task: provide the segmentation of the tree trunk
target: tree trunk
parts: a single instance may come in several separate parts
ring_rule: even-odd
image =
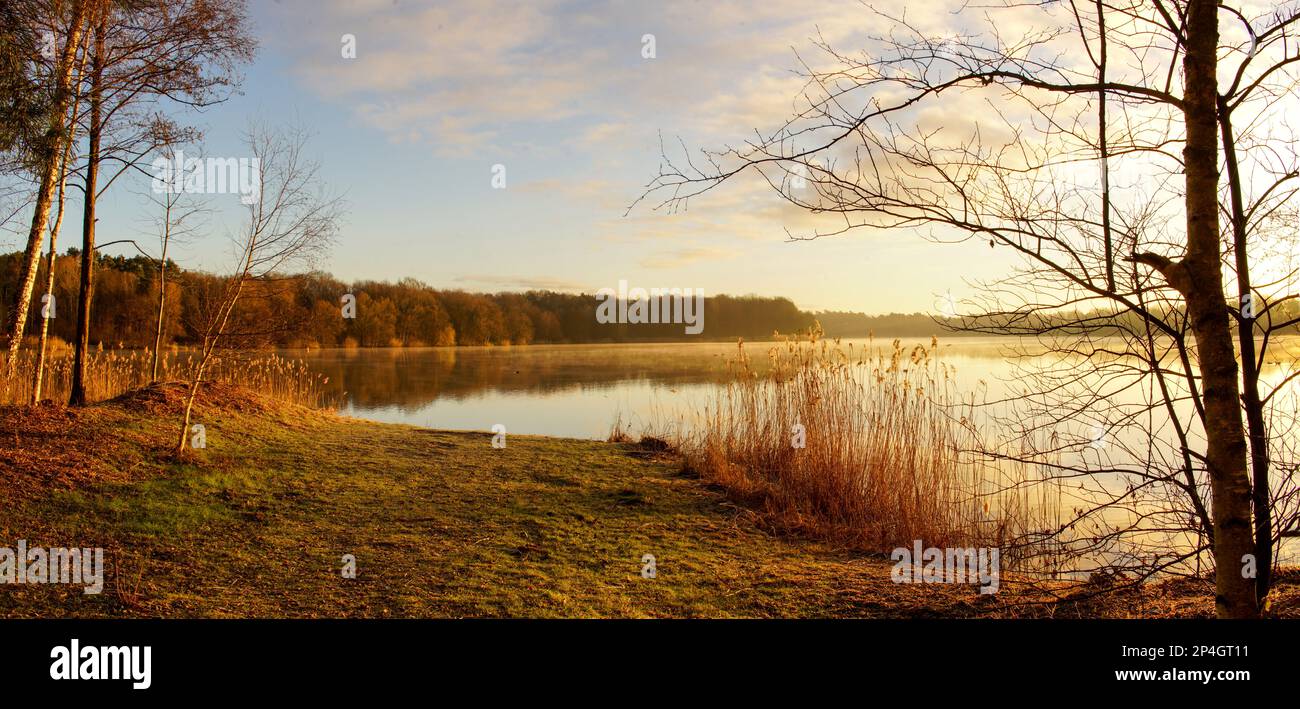
[[[186,446],[187,437],[189,436],[192,417],[192,412],[201,384],[203,375],[210,356],[209,342],[206,338],[202,350],[201,358],[187,393],[183,415],[183,421],[177,445],[174,450],[174,455],[179,456],[183,454]]]
[[[1215,545],[1217,615],[1222,618],[1249,618],[1259,616],[1254,581],[1243,576],[1244,559],[1255,552],[1251,515],[1251,488],[1247,470],[1247,453],[1239,397],[1237,364],[1229,322],[1229,312],[1223,291],[1218,221],[1217,24],[1217,6],[1214,0],[1189,0],[1187,18],[1187,42],[1184,60],[1185,92],[1184,98],[1187,242],[1186,256],[1171,281],[1183,291],[1197,348],[1205,409],[1206,461],[1211,484]]]
[[[55,271],[57,242],[65,214],[65,204],[66,166],[70,157],[71,141],[69,141],[64,151],[61,161],[57,216],[50,234],[49,251],[47,261],[47,280],[45,292],[50,299],[50,304],[45,307],[57,307],[54,297]],[[47,358],[49,319],[43,310],[42,315],[36,363],[34,369],[31,404],[40,403],[43,385],[43,376]],[[74,109],[73,116],[74,126],[76,113]]]
[[[1247,221],[1243,200],[1243,188],[1235,147],[1235,136],[1228,107],[1221,102],[1219,119],[1228,175],[1235,261],[1240,304],[1250,303],[1249,312],[1240,313],[1238,328],[1238,345],[1242,362],[1242,400],[1246,414],[1252,475],[1257,573],[1255,581],[1257,601],[1263,603],[1271,587],[1271,575],[1273,560],[1273,534],[1270,492],[1270,454],[1268,448],[1268,434],[1259,388],[1260,375],[1254,338],[1256,319],[1263,303],[1254,303],[1251,291],[1250,262],[1247,247]]]
[[[54,301],[55,271],[57,252],[57,243],[65,216],[66,200],[67,167],[70,160],[77,129],[80,103],[73,101],[70,112],[68,139],[65,143],[61,158],[57,202],[57,215],[54,226],[51,231],[47,264],[47,280],[45,292],[56,308],[58,304]],[[31,403],[36,404],[41,401],[47,357],[50,318],[42,314],[36,363],[34,367]],[[82,65],[77,68],[75,83],[80,84]]]
[[[1109,178],[1109,161],[1107,105],[1107,92],[1105,88],[1107,79],[1107,42],[1104,4],[1102,0],[1097,0],[1099,49],[1097,62],[1099,87],[1098,94],[1098,133],[1102,187],[1102,227],[1107,290],[1113,293],[1116,287],[1114,268],[1114,251],[1112,239],[1111,214],[1111,192]]]
[[[165,215],[164,232],[159,270],[159,293],[157,319],[152,361],[151,381],[157,382],[159,378],[160,349],[162,344],[166,298],[166,274],[167,252],[171,227],[170,204]]]
[[[47,143],[43,148],[46,152],[42,159],[40,180],[32,219],[18,283],[13,317],[9,325],[10,340],[8,348],[6,376],[11,380],[16,371],[17,357],[26,326],[31,298],[35,285],[42,243],[48,223],[56,185],[61,179],[58,175],[63,147],[69,140],[64,123],[72,91],[71,85],[77,51],[82,37],[82,26],[86,12],[85,2],[75,0],[72,7],[72,15],[66,42],[61,50],[57,66],[57,84],[54,104],[51,109]]]
[[[204,334],[200,360],[193,376],[187,395],[182,427],[174,453],[177,457],[183,454],[191,420],[192,410],[207,366],[224,333],[230,318],[239,300],[245,283],[249,277],[249,270],[253,253],[251,245],[244,259],[243,270],[233,283],[223,291],[222,301],[213,319],[209,322]]]
[[[89,345],[90,309],[93,292],[93,270],[95,258],[95,210],[97,198],[97,179],[100,160],[100,147],[102,128],[102,83],[106,21],[106,10],[102,10],[96,22],[92,64],[90,96],[90,124],[88,130],[88,146],[83,209],[83,251],[81,255],[80,282],[77,312],[77,329],[71,390],[68,404],[81,407],[87,403],[85,386],[86,368]]]

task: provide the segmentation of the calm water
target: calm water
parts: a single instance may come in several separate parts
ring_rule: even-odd
[[[727,376],[727,362],[737,356],[736,343],[671,343],[665,344],[563,345],[498,347],[292,351],[285,355],[304,360],[312,369],[330,377],[329,388],[340,397],[342,413],[362,418],[444,429],[489,431],[494,424],[504,424],[509,433],[604,439],[617,419],[633,431],[659,414],[673,415],[702,408],[714,384]],[[1000,353],[1005,342],[996,338],[963,338],[940,346],[944,362],[956,367],[963,381],[994,380],[1010,372]],[[761,365],[771,343],[752,343],[744,346],[751,359]],[[864,341],[845,341],[860,350],[868,344]],[[905,345],[929,344],[929,340],[908,340]]]

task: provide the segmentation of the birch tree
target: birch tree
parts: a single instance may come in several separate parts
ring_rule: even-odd
[[[235,255],[234,268],[214,292],[200,296],[201,311],[191,326],[199,337],[199,350],[196,363],[189,375],[181,425],[174,452],[180,456],[186,449],[195,404],[209,366],[220,349],[232,344],[247,346],[261,333],[258,329],[236,327],[238,310],[241,300],[254,282],[267,281],[307,267],[333,240],[342,212],[341,200],[326,193],[319,174],[319,167],[304,155],[307,137],[301,129],[273,129],[255,124],[246,134],[246,144],[254,163],[260,170],[260,188],[248,209],[246,225],[232,239]]]
[[[48,224],[56,189],[63,181],[65,147],[71,139],[71,126],[67,123],[70,102],[73,96],[73,78],[79,52],[86,33],[88,19],[95,3],[102,0],[72,0],[25,5],[36,14],[23,19],[42,29],[46,51],[36,57],[52,55],[58,57],[38,72],[47,74],[53,97],[48,107],[48,124],[42,139],[36,148],[35,172],[38,181],[29,231],[11,317],[8,327],[9,338],[6,375],[10,379],[15,375],[18,353],[26,326],[29,307],[36,280],[41,247]]]

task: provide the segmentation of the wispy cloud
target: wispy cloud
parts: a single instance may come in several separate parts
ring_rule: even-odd
[[[810,5],[804,2],[751,3],[738,0],[703,3],[681,0],[646,5],[635,3],[592,4],[551,0],[520,3],[503,0],[451,0],[432,6],[371,0],[322,0],[313,9],[315,31],[276,38],[301,80],[321,96],[349,104],[366,122],[399,141],[426,141],[440,153],[458,154],[480,148],[494,140],[513,142],[522,127],[572,119],[579,123],[572,145],[591,150],[628,140],[644,141],[644,129],[671,117],[670,124],[703,140],[717,136],[736,137],[786,114],[801,82],[790,71],[795,64],[793,50],[817,32],[841,37],[868,27],[860,4],[851,0]],[[339,56],[339,39],[344,33],[356,36],[358,58],[346,61]],[[641,55],[643,35],[655,34],[657,56],[649,61]]]
[[[734,258],[736,254],[735,252],[713,247],[700,247],[694,248],[680,249],[647,257],[641,261],[641,265],[648,268],[654,268],[671,269],[703,261],[719,260]]]
[[[460,276],[454,279],[455,282],[495,290],[545,290],[569,292],[582,292],[591,289],[575,282],[554,278],[503,275],[495,274],[471,274]]]

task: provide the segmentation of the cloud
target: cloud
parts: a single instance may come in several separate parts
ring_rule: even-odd
[[[786,116],[799,82],[789,71],[795,65],[792,47],[805,47],[818,29],[832,37],[846,37],[871,25],[856,0],[838,0],[814,5],[792,1],[757,4],[738,0],[704,3],[676,0],[653,4],[615,3],[594,8],[585,3],[548,0],[520,3],[504,0],[449,0],[433,6],[377,0],[322,0],[313,7],[310,32],[278,32],[271,42],[288,57],[294,74],[319,96],[349,105],[368,123],[398,142],[425,141],[450,154],[481,149],[488,141],[519,142],[519,135],[542,124],[572,119],[578,122],[572,145],[594,150],[632,140],[644,149],[644,127],[658,122],[688,130],[702,140],[743,135],[752,127]],[[658,56],[650,61],[640,56],[642,34],[655,34]],[[340,58],[340,37],[345,33],[356,37],[357,58]],[[286,3],[275,10],[284,28],[301,9]]]
[[[313,7],[312,31],[273,37],[275,46],[288,56],[294,76],[324,99],[350,107],[364,122],[398,143],[428,144],[439,157],[459,157],[482,152],[515,140],[509,126],[559,120],[574,113],[579,96],[592,88],[584,73],[601,58],[561,24],[565,18],[557,3],[544,0],[522,4],[505,0],[453,0],[435,5],[370,1],[359,7],[350,0],[326,0]],[[347,33],[356,38],[356,58],[340,57],[340,38]],[[301,11],[301,7],[278,7],[282,19]]]
[[[583,292],[591,289],[574,282],[555,278],[520,276],[510,276],[495,274],[471,274],[457,277],[453,282],[471,284],[504,290],[546,290],[566,292]]]
[[[707,247],[680,249],[663,254],[658,254],[643,258],[640,265],[649,268],[671,269],[703,261],[730,259],[735,257],[736,253],[719,248]]]

